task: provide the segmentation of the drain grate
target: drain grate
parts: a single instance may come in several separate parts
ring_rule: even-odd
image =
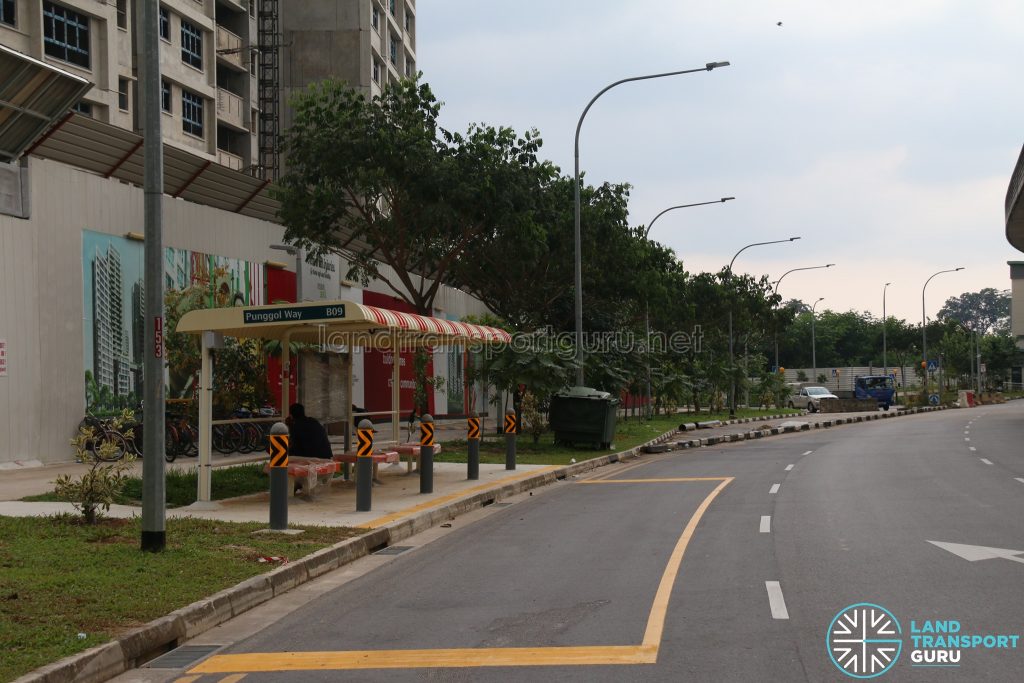
[[[175,669],[184,669],[224,646],[221,645],[199,645],[195,646],[181,646],[147,663],[144,668]]]
[[[376,555],[397,555],[402,553],[413,548],[413,546],[391,546],[387,547],[372,554]]]

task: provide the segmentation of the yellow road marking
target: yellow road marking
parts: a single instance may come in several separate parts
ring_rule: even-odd
[[[693,515],[684,529],[683,533],[672,552],[670,559],[660,582],[649,617],[642,645],[658,648],[661,640],[672,590],[688,544],[694,533],[701,518],[715,498],[734,479],[734,477],[720,478],[721,483],[705,498]]]
[[[174,683],[193,683],[201,678],[201,675],[197,675],[193,676],[188,676],[182,677],[175,679]]]
[[[377,650],[334,652],[299,652],[222,655],[209,659],[192,670],[193,672],[218,673],[242,670],[253,672],[377,669],[445,668],[531,666],[611,665],[630,665],[655,663],[657,655],[657,647],[631,646],[584,646],[578,647],[500,648],[477,649],[473,648],[426,650]]]
[[[378,518],[357,526],[357,528],[373,529],[403,518],[422,510],[438,506],[453,500],[473,494],[490,488],[497,484],[500,485],[552,470],[560,469],[560,466],[549,466],[544,468],[532,470],[496,480],[425,502]]]
[[[237,683],[247,676],[244,672],[240,674],[233,674],[225,677],[217,683]]]
[[[712,481],[722,482],[724,477],[681,477],[677,478],[656,478],[634,479],[617,479],[585,480],[573,482],[577,484],[609,484],[632,483],[670,483],[689,482]]]
[[[714,499],[735,478],[731,477],[687,477],[683,478],[581,481],[577,483],[647,483],[719,481],[719,485],[703,500],[689,520],[671,554],[654,599],[641,645],[613,645],[566,647],[506,648],[464,648],[409,650],[369,650],[322,652],[295,652],[216,655],[202,662],[188,672],[197,674],[212,673],[379,669],[610,665],[635,665],[656,663],[667,615],[670,598],[687,547],[701,519]]]

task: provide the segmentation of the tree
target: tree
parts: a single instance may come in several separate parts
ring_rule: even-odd
[[[938,315],[939,319],[950,318],[961,321],[974,331],[984,334],[991,332],[1000,333],[1008,332],[1011,301],[1011,295],[992,288],[985,288],[977,292],[962,294],[958,297],[952,297],[946,300]]]

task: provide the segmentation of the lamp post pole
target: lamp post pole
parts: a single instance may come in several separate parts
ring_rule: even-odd
[[[938,271],[929,277],[925,282],[922,288],[922,337],[923,375],[924,395],[927,396],[928,388],[928,369],[926,320],[925,297],[925,292],[928,285],[933,278],[944,273],[956,272],[964,269],[964,267],[956,267],[958,268]]]
[[[780,283],[788,274],[799,271],[822,269],[827,269],[836,265],[833,263],[811,267],[807,267],[795,268],[785,272],[775,283],[773,294],[777,294]],[[779,365],[779,350],[777,333],[778,331],[776,327],[774,343],[775,349],[775,365],[776,371],[778,371]]]
[[[730,299],[728,316],[729,332],[729,370],[730,380],[729,411],[730,417],[735,417],[735,374],[733,369],[734,360],[733,307]],[[792,242],[801,239],[799,236],[781,240],[776,240],[749,244],[737,251],[731,260],[728,269],[728,273],[731,277],[734,263],[737,257],[748,248],[779,243]]]
[[[884,372],[883,374],[888,375],[887,356],[887,325],[886,302],[886,293],[887,287],[891,285],[891,282],[886,282],[883,288],[883,360]]]
[[[303,283],[302,273],[303,269],[304,253],[302,248],[298,246],[288,245],[271,245],[270,249],[283,251],[295,257],[296,279],[296,302],[300,303],[304,301],[302,289]]]
[[[815,327],[816,315],[815,310],[817,303],[825,299],[821,296],[812,306],[812,373],[813,375],[812,382],[817,382],[816,350],[816,338]]]
[[[582,253],[581,234],[579,141],[581,128],[585,117],[591,107],[599,97],[612,88],[624,83],[713,70],[720,67],[728,66],[730,62],[709,62],[703,68],[683,70],[621,79],[606,86],[591,99],[580,116],[576,129],[574,147],[574,231],[575,261],[574,266],[575,306],[576,358],[578,365],[576,376],[576,385],[584,385],[583,356],[582,293]]]
[[[650,336],[649,302],[645,301],[645,324],[646,344],[647,366],[647,377],[646,396],[647,402],[646,411],[648,418],[652,416],[653,412],[652,407],[652,378],[651,373],[650,350],[651,343]],[[735,199],[735,197],[723,197],[718,200],[694,203],[674,206],[665,209],[658,213],[650,222],[647,226],[644,233],[644,240],[648,239],[651,230],[654,224],[661,216],[670,211],[678,209],[695,207],[712,204],[720,204]]]

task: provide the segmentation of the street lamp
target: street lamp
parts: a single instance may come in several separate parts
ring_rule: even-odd
[[[647,343],[647,410],[649,418],[651,414],[652,398],[651,368],[650,361],[650,336],[649,313],[649,303],[645,301],[645,327]],[[670,207],[658,213],[650,222],[647,226],[644,233],[644,238],[647,239],[656,220],[666,213],[675,209],[688,208],[712,204],[719,204],[735,199],[735,197],[723,197],[718,200],[687,204]]]
[[[816,351],[815,322],[816,318],[815,310],[817,303],[825,299],[821,296],[812,306],[812,377],[813,375],[812,382],[817,382]]]
[[[886,302],[886,288],[892,284],[891,282],[886,282],[883,288],[883,358],[884,374],[888,376],[887,355],[887,325]]]
[[[925,391],[924,392],[927,396],[928,384],[928,369],[926,323],[925,298],[925,291],[928,285],[933,278],[940,274],[961,271],[965,267],[956,267],[958,268],[938,271],[929,277],[925,282],[922,288],[922,349],[924,377],[923,382]]]
[[[576,384],[582,387],[584,380],[584,372],[582,363],[583,341],[582,308],[582,252],[580,218],[580,190],[579,145],[580,132],[584,119],[594,102],[603,94],[614,87],[624,83],[713,70],[720,67],[729,66],[728,60],[721,62],[709,62],[702,68],[676,71],[628,78],[611,83],[596,94],[588,103],[580,116],[575,133],[574,154],[575,168],[574,181],[574,232],[575,254],[575,305],[576,357],[579,364],[576,375]]]
[[[730,302],[728,318],[729,324],[729,351],[730,363],[729,367],[730,373],[730,399],[729,404],[730,417],[735,417],[735,374],[733,370],[734,360],[733,314],[731,300]],[[730,262],[728,271],[731,276],[734,263],[736,259],[742,252],[751,247],[796,241],[802,238],[798,236],[782,240],[778,240],[748,244],[735,253]]]
[[[270,249],[283,251],[295,257],[296,281],[296,302],[300,302],[304,301],[302,288],[303,252],[301,247],[293,245],[284,245],[277,244],[269,246]]]
[[[799,271],[819,269],[826,269],[835,266],[834,262],[829,264],[811,267],[807,267],[795,268],[785,272],[775,283],[773,294],[777,294],[780,283],[788,274]],[[777,328],[775,334],[775,367],[777,372],[779,366],[779,351],[777,333]]]

